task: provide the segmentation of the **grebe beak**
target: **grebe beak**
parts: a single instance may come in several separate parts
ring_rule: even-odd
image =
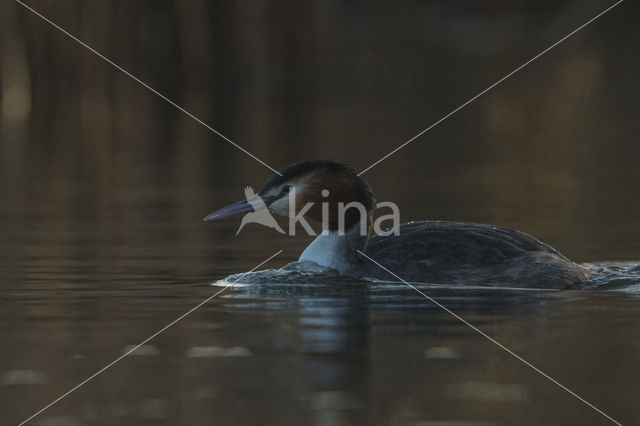
[[[210,221],[221,220],[229,218],[246,214],[254,211],[253,206],[246,201],[248,200],[243,200],[215,211],[203,218],[203,221]]]
[[[243,215],[249,213],[267,209],[268,205],[280,197],[278,196],[267,196],[259,197],[257,194],[247,199],[232,204],[215,211],[203,218],[203,221],[215,221]]]

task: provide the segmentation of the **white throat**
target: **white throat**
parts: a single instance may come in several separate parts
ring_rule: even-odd
[[[358,256],[355,249],[363,250],[367,237],[359,235],[360,226],[354,226],[341,235],[339,231],[326,230],[319,234],[300,256],[299,261],[309,261],[314,262],[322,266],[336,270],[342,274],[348,274]]]
[[[325,230],[316,237],[309,246],[308,245],[299,258],[299,261],[312,261],[322,266],[334,269],[342,273],[341,262],[338,253],[341,252],[340,247],[343,243],[342,241],[345,237],[344,235],[340,236],[337,231]]]

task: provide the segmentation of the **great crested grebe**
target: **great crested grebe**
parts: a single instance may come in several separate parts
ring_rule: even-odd
[[[373,193],[367,182],[344,164],[326,160],[314,160],[292,164],[271,177],[258,194],[264,203],[254,203],[244,200],[211,213],[203,220],[219,220],[254,212],[257,204],[276,214],[290,216],[290,202],[295,202],[295,215],[308,203],[314,203],[303,215],[319,224],[324,219],[326,229],[304,250],[299,260],[312,262],[335,270],[344,275],[387,280],[396,280],[393,276],[357,251],[361,251],[407,281],[449,284],[495,285],[537,288],[564,288],[591,277],[590,271],[572,262],[548,245],[522,232],[484,224],[437,221],[424,221],[401,224],[397,235],[370,235],[375,201]],[[345,205],[351,202],[361,203],[364,209],[350,208],[343,212],[343,219],[339,217],[339,203]]]

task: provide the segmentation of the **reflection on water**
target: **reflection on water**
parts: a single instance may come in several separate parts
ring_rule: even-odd
[[[223,424],[309,425],[564,424],[607,424],[599,415],[412,290],[400,283],[341,281],[337,278],[295,283],[286,276],[302,278],[297,271],[265,271],[240,282],[41,415],[36,424],[137,424],[148,419],[161,424],[203,424],[214,420]],[[3,424],[14,424],[166,324],[228,283],[155,281],[151,267],[148,280],[131,277],[108,283],[77,282],[69,285],[68,275],[85,276],[81,265],[77,270],[32,281],[5,293],[0,384]],[[626,293],[593,290],[575,291],[552,291],[417,284],[419,288],[625,424],[637,418],[637,401],[640,297]],[[281,282],[263,279],[278,276]],[[640,283],[636,266],[635,285]]]
[[[605,424],[598,414],[402,284],[345,280],[322,270],[310,275],[290,265],[286,271],[254,272],[225,292],[39,416],[33,423],[46,425],[103,424],[197,424],[210,423],[284,425],[406,425],[466,422],[461,424]],[[297,258],[304,238],[287,238],[254,225],[246,235],[234,237],[236,223],[204,224],[198,220],[211,206],[209,201],[179,206],[181,185],[169,185],[159,190],[149,181],[112,195],[112,200],[99,210],[84,210],[94,201],[94,195],[62,190],[25,200],[23,195],[8,194],[2,207],[0,259],[2,294],[0,357],[0,415],[2,424],[16,424],[218,290],[210,282],[249,269],[282,247],[286,252],[266,266],[276,268]],[[637,418],[637,384],[640,380],[638,266],[619,263],[590,266],[601,272],[584,291],[548,291],[419,285],[424,291],[626,425]]]
[[[296,260],[308,237],[289,238],[251,224],[236,238],[237,222],[204,224],[199,219],[215,208],[242,198],[242,187],[262,184],[271,172],[11,2],[0,2],[0,374],[0,425],[18,423],[217,291],[210,283],[249,269],[281,248],[286,251],[267,266],[273,269]],[[402,220],[439,219],[490,223],[529,232],[579,262],[614,261],[590,266],[601,273],[578,291],[536,291],[419,285],[423,290],[624,424],[637,423],[640,374],[640,288],[638,267],[640,216],[637,129],[639,8],[626,1],[620,7],[364,175],[381,198],[399,204]],[[317,1],[310,7],[297,1],[236,3],[196,0],[185,2],[36,2],[42,12],[276,168],[304,158],[336,158],[361,170],[608,6],[604,0],[557,2],[431,2],[373,3],[365,10],[346,2]],[[165,425],[475,425],[608,424],[603,417],[402,284],[371,282],[280,271],[250,275],[34,419],[32,425]]]

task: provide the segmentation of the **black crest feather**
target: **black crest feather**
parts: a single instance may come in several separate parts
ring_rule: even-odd
[[[368,211],[372,210],[374,201],[373,193],[367,182],[358,176],[356,172],[345,164],[334,160],[307,160],[294,163],[284,168],[280,171],[280,175],[274,173],[269,179],[261,190],[259,195],[262,195],[272,188],[299,177],[321,169],[336,173],[346,173],[352,175],[355,183],[356,189],[355,199],[352,201],[357,201],[362,203]]]

